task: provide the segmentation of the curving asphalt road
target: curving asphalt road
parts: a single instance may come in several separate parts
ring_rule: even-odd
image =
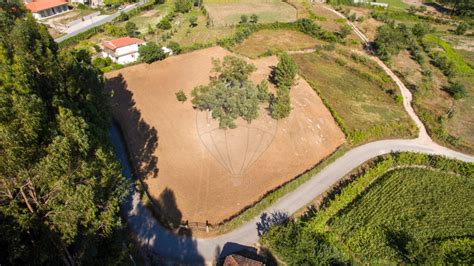
[[[293,213],[310,203],[316,197],[328,189],[341,178],[364,162],[380,155],[396,151],[405,151],[441,155],[469,162],[474,162],[474,157],[454,151],[433,142],[428,135],[424,126],[413,110],[411,104],[412,96],[410,92],[385,64],[376,58],[372,58],[392,77],[399,87],[403,96],[405,110],[406,110],[419,128],[419,135],[418,139],[406,140],[402,139],[377,141],[357,147],[349,151],[295,190],[282,197],[269,208],[263,211],[268,213],[279,211]],[[150,252],[158,254],[167,261],[191,264],[213,264],[219,255],[228,255],[236,245],[227,245],[224,254],[220,253],[226,244],[233,243],[249,246],[253,246],[259,239],[256,228],[256,224],[259,220],[259,215],[239,228],[226,234],[211,238],[202,239],[175,235],[163,228],[153,217],[149,210],[141,204],[139,192],[133,192],[123,209],[127,219],[130,230],[135,234],[135,238]],[[112,140],[124,167],[124,173],[127,177],[131,177],[131,172],[129,168],[125,150],[117,129],[113,129],[112,134]],[[353,28],[363,41],[369,40],[351,23]]]

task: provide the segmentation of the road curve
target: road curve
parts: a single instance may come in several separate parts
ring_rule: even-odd
[[[415,152],[440,155],[468,162],[474,162],[474,157],[454,151],[433,142],[428,135],[424,126],[414,111],[411,105],[412,96],[410,92],[385,64],[377,58],[372,57],[398,85],[403,96],[404,107],[419,129],[420,133],[418,139],[406,140],[401,139],[393,140],[382,140],[362,145],[352,149],[339,158],[296,189],[281,198],[270,207],[262,212],[282,211],[291,214],[310,203],[315,198],[328,189],[341,178],[366,161],[381,155],[397,151]],[[219,255],[224,255],[235,250],[227,249],[225,254],[221,254],[224,245],[231,242],[249,246],[254,245],[259,239],[256,228],[256,224],[259,220],[259,215],[233,231],[216,237],[203,239],[176,235],[168,231],[157,222],[149,210],[140,202],[140,193],[134,191],[129,197],[122,209],[127,220],[128,227],[133,233],[136,240],[145,247],[147,252],[158,254],[167,261],[191,264],[213,264]],[[125,148],[118,129],[114,127],[111,132],[111,139],[117,152],[119,159],[124,167],[124,175],[132,179]],[[365,43],[368,39],[353,24],[349,22],[352,28]],[[343,15],[329,8],[332,11],[342,16]]]

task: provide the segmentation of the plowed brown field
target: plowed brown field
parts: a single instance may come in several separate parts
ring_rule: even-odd
[[[239,120],[237,129],[220,131],[216,122],[205,113],[192,109],[190,92],[196,85],[208,84],[212,58],[221,58],[231,53],[219,47],[213,47],[174,57],[148,65],[142,64],[107,73],[107,88],[113,90],[113,110],[115,119],[119,122],[139,176],[144,177],[149,192],[171,219],[218,223],[256,201],[268,191],[284,183],[310,168],[331,153],[344,142],[344,136],[317,95],[302,78],[291,90],[293,111],[289,117],[280,121],[272,120],[262,105],[259,118],[250,124]],[[259,68],[252,76],[252,81],[259,82],[269,76],[271,69],[278,61],[274,56],[251,61]],[[185,103],[178,102],[175,94],[181,88],[189,98]]]

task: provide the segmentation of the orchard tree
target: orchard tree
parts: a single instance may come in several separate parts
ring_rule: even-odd
[[[111,122],[109,95],[104,92],[104,79],[100,71],[92,65],[89,54],[84,50],[59,52],[57,45],[48,33],[46,27],[37,23],[35,19],[20,6],[14,4],[0,3],[0,125],[0,265],[101,264],[120,263],[123,258],[122,244],[118,236],[123,224],[119,215],[119,207],[130,186],[121,174],[121,168],[116,160],[108,135]]]
[[[377,55],[383,60],[388,60],[391,55],[396,55],[403,49],[407,48],[407,39],[405,35],[406,32],[403,27],[396,27],[392,25],[386,25],[380,26],[377,31],[374,41],[375,49]]]
[[[191,16],[189,19],[190,27],[195,27],[199,24],[197,24],[197,20],[198,20],[196,16]]]
[[[246,24],[248,21],[248,16],[244,14],[245,15],[241,15],[240,19],[240,23],[242,24]]]

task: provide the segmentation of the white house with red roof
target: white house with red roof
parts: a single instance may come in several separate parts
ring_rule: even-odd
[[[116,39],[110,41],[106,41],[102,43],[104,48],[102,53],[103,57],[108,57],[114,62],[120,64],[126,64],[134,62],[138,59],[139,55],[138,50],[140,46],[145,44],[145,41],[137,38],[124,37]]]
[[[41,19],[49,17],[69,10],[68,6],[68,2],[67,2],[63,0],[36,0],[34,1],[25,3],[26,8],[30,10],[35,18],[37,19]]]

